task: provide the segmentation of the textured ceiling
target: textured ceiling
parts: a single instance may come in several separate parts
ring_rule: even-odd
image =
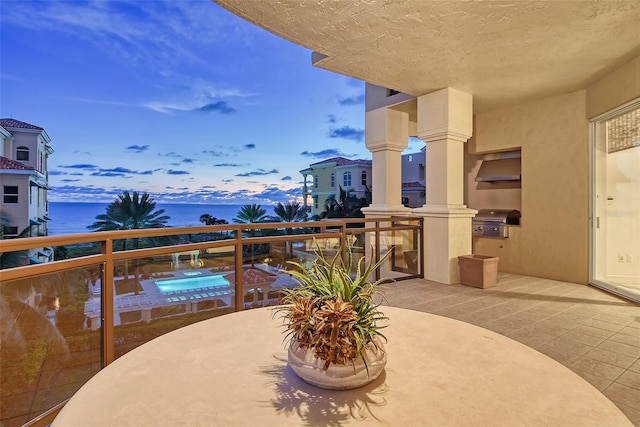
[[[533,98],[538,98],[581,89],[640,53],[640,0],[570,1],[538,1],[516,0],[509,1],[347,0],[334,1],[320,0],[213,0],[218,4],[241,17],[282,37],[326,56],[316,66],[416,96],[446,87],[453,87],[473,94],[476,112]]]

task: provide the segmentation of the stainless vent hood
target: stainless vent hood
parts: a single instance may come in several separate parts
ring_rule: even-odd
[[[486,154],[482,155],[482,163],[475,179],[478,182],[513,181],[517,181],[521,180],[521,152],[519,150],[507,152]]]

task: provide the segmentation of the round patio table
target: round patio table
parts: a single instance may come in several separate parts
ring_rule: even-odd
[[[388,363],[381,376],[369,385],[351,391],[329,391],[316,388],[301,381],[287,365],[282,320],[268,308],[248,310],[200,322],[159,337],[125,354],[93,377],[72,397],[53,422],[53,426],[319,426],[356,425],[423,426],[632,426],[630,422],[613,403],[575,373],[539,352],[494,332],[459,321],[411,310],[382,307],[389,320],[389,327],[383,330],[387,338]]]

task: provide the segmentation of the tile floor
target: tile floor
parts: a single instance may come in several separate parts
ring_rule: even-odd
[[[384,286],[388,305],[431,313],[464,321],[502,334],[541,352],[561,363],[581,376],[599,390],[619,407],[636,426],[640,427],[640,306],[588,286],[531,277],[499,273],[498,286],[486,289],[479,289],[462,285],[445,285],[425,280],[409,280]]]

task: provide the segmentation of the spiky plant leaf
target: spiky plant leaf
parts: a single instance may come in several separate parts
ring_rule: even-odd
[[[389,257],[389,251],[377,262],[368,262],[363,256],[354,266],[354,257],[350,246],[346,247],[346,262],[342,257],[342,250],[328,260],[316,241],[316,258],[310,267],[294,262],[288,262],[296,268],[289,273],[300,283],[298,287],[284,290],[284,301],[290,305],[275,309],[283,315],[287,324],[286,338],[296,341],[301,348],[311,348],[317,357],[325,361],[324,368],[327,369],[331,363],[338,364],[354,363],[357,358],[361,357],[365,347],[371,343],[378,349],[375,337],[386,340],[380,329],[385,328],[381,324],[386,318],[379,309],[379,303],[374,302],[374,296],[379,295],[378,285],[391,279],[370,280],[371,275]]]

